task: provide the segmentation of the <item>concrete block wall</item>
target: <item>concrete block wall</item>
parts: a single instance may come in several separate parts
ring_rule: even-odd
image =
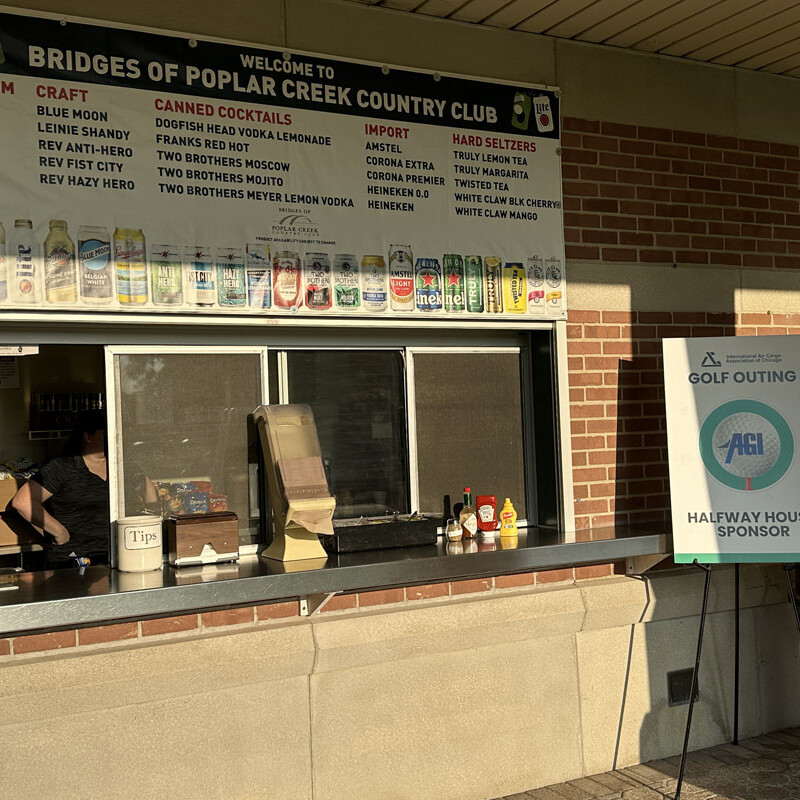
[[[201,626],[159,623],[147,629],[148,639],[102,637],[95,628],[82,631],[79,645],[59,652],[32,652],[0,657],[0,781],[4,796],[93,799],[168,796],[176,799],[369,800],[467,800],[498,797],[679,752],[687,707],[668,707],[666,673],[693,665],[703,575],[687,569],[656,574],[647,581],[618,577],[511,588],[451,599],[438,598],[297,618],[288,603],[260,607],[257,616],[211,617]],[[751,736],[800,722],[800,650],[781,568],[751,566],[742,569],[741,736]],[[731,737],[733,656],[733,574],[730,568],[715,569],[691,745],[696,748],[723,742]]]

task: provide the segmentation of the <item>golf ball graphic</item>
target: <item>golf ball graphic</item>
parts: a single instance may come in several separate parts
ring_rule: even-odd
[[[742,398],[722,403],[708,414],[701,425],[698,442],[702,461],[708,473],[725,486],[740,491],[757,491],[773,485],[787,473],[794,459],[794,435],[785,418],[773,407],[760,401]]]
[[[716,428],[712,438],[715,457],[722,468],[733,475],[745,478],[751,478],[762,475],[771,469],[776,463],[780,454],[780,440],[777,430],[768,420],[758,414],[750,412],[740,412],[731,415],[722,420]]]

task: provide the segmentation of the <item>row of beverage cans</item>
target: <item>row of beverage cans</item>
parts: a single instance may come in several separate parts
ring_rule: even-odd
[[[81,226],[75,243],[64,220],[52,220],[42,253],[34,239],[31,220],[17,220],[6,244],[5,230],[0,222],[0,299],[14,303],[97,304],[145,305],[264,309],[296,311],[304,307],[313,311],[420,312],[561,315],[563,311],[562,271],[560,258],[531,256],[526,261],[504,261],[498,256],[447,254],[442,258],[422,257],[415,260],[409,245],[391,245],[387,260],[380,254],[355,255],[350,253],[298,252],[286,246],[271,250],[268,243],[256,242],[237,247],[211,247],[197,245],[153,244],[147,247],[142,230],[117,228],[111,236],[106,228]]]

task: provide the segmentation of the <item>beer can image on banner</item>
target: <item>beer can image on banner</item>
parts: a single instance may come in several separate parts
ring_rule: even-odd
[[[297,252],[286,250],[281,250],[274,253],[273,262],[273,303],[275,308],[283,310],[296,310],[302,306],[302,295],[301,290],[302,274],[300,257]]]
[[[392,311],[412,311],[414,307],[414,279],[413,256],[409,245],[391,245],[389,256],[389,282],[391,306]]]
[[[388,305],[388,277],[385,259],[380,255],[364,255],[361,262],[362,292],[363,309],[374,312],[386,311]]]
[[[532,256],[528,259],[527,272],[528,294],[528,312],[534,315],[543,315],[545,311],[544,268],[541,256]]]
[[[494,256],[487,256],[484,260],[486,296],[486,311],[490,313],[501,313],[503,309],[502,282],[502,277],[501,258]]]
[[[110,235],[105,227],[81,226],[78,231],[78,271],[80,296],[84,302],[92,304],[108,304],[112,299],[114,294]]]
[[[328,253],[305,253],[303,273],[305,288],[305,300],[307,308],[318,311],[327,310],[332,307],[332,281],[330,261]]]
[[[229,308],[244,307],[246,300],[245,269],[243,251],[241,247],[222,247],[217,250],[216,266],[217,298],[219,306]]]
[[[415,287],[416,293],[416,305],[419,310],[425,312],[437,312],[442,310],[442,292],[441,269],[438,259],[432,258],[417,258],[416,265]]]
[[[504,264],[503,273],[503,294],[506,313],[519,314],[524,314],[527,309],[527,278],[525,269],[522,263],[514,262]]]
[[[151,295],[154,304],[160,306],[177,306],[183,303],[184,297],[182,275],[182,264],[178,246],[173,244],[155,244],[150,246]]]
[[[564,308],[563,299],[562,270],[561,259],[554,256],[546,259],[545,264],[545,279],[547,287],[545,301],[548,315],[556,317],[562,315]]]
[[[187,247],[185,251],[185,261],[187,269],[187,299],[190,305],[200,307],[212,307],[216,301],[216,287],[213,258],[210,247],[196,245]]]
[[[118,301],[124,305],[140,305],[146,303],[148,298],[147,275],[147,265],[145,253],[145,238],[141,229],[132,229],[116,228],[113,238],[115,270],[116,274]]]
[[[484,310],[484,288],[483,261],[481,255],[466,255],[465,262],[466,304],[468,313],[482,313]]]
[[[444,259],[444,272],[443,276],[444,286],[444,304],[446,313],[459,313],[464,311],[465,305],[465,287],[464,264],[462,256],[457,254],[445,254]]]
[[[34,237],[32,221],[28,219],[16,219],[13,228],[9,233],[7,249],[8,296],[12,303],[25,304],[33,304],[41,302],[42,292],[42,263],[40,246]]]
[[[336,308],[342,310],[359,310],[361,306],[360,273],[358,262],[355,254],[338,253],[334,255],[333,270],[333,283],[335,303]]]
[[[269,246],[259,242],[246,244],[246,263],[247,305],[252,308],[270,308],[272,304],[272,267]]]
[[[75,245],[68,231],[67,221],[59,219],[52,219],[49,224],[50,229],[44,244],[45,288],[45,295],[48,303],[65,304],[71,304],[77,302],[78,286],[75,253]]]

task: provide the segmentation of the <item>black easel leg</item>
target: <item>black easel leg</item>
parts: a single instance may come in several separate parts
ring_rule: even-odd
[[[793,608],[797,627],[800,633],[800,612],[798,609],[798,605],[797,600],[789,573],[792,570],[796,570],[798,566],[797,564],[784,564],[783,566],[785,571],[790,600]]]
[[[681,792],[687,756],[695,696],[697,691],[698,676],[701,657],[702,645],[707,609],[711,575],[711,570],[710,566],[699,564],[696,559],[692,564],[705,571],[705,583],[698,637],[695,665],[693,673],[686,727],[675,796],[674,800],[679,800]]]
[[[734,676],[734,705],[733,728],[733,745],[738,745],[739,721],[739,694],[740,672],[740,566],[737,562],[735,565],[735,633]]]

